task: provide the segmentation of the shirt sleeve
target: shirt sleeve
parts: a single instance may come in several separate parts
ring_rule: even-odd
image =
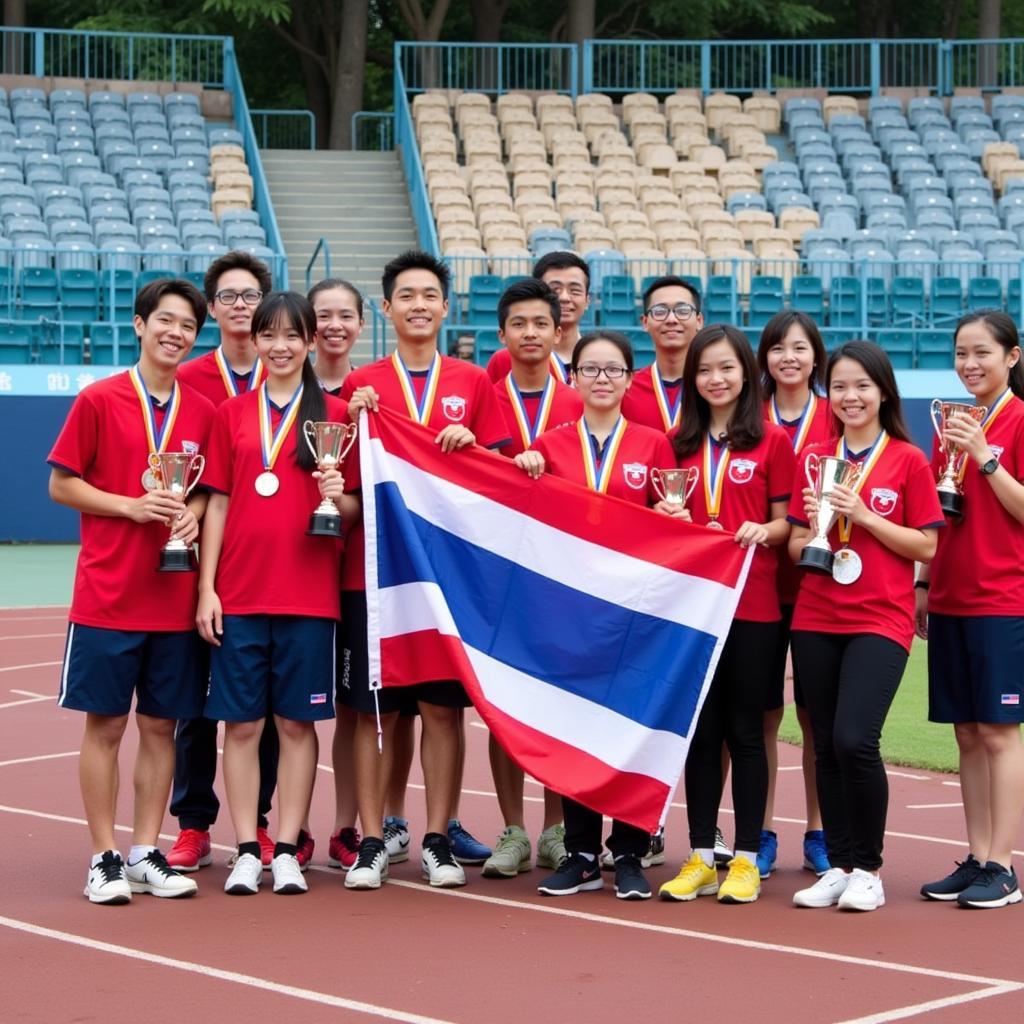
[[[930,465],[924,455],[918,449],[910,448],[909,454],[904,496],[904,524],[916,529],[935,528],[945,525],[945,520],[938,498],[938,494]]]
[[[73,403],[59,435],[47,459],[49,465],[83,478],[95,459],[100,433],[100,419],[95,402],[87,390],[77,396]]]
[[[210,432],[207,448],[205,473],[203,481],[207,489],[229,495],[232,491],[232,445],[231,402],[223,404],[217,409]]]
[[[798,458],[794,458],[794,466],[791,478],[789,504],[787,515],[787,519],[791,524],[806,528],[809,524],[804,508],[803,490],[808,486],[805,467],[807,458],[812,451],[820,455],[816,448],[804,448]]]
[[[481,373],[476,379],[475,388],[473,421],[470,427],[479,445],[489,448],[499,448],[511,443],[506,422],[492,384],[485,373]]]
[[[768,469],[768,493],[770,502],[789,501],[793,492],[793,483],[796,466],[796,461],[791,444],[783,431],[772,431],[771,446]]]

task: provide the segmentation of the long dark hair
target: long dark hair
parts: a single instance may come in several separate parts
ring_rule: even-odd
[[[297,331],[309,345],[314,340],[316,333],[316,318],[312,306],[304,296],[295,292],[271,292],[263,298],[253,315],[251,331],[254,340],[261,331],[273,328],[282,323]],[[326,401],[312,365],[307,356],[303,361],[302,368],[303,392],[295,422],[296,440],[296,462],[302,468],[309,471],[316,469],[316,460],[305,441],[303,427],[305,420],[322,421],[326,414]]]
[[[834,368],[839,360],[846,358],[857,362],[880,390],[882,399],[879,411],[879,419],[882,426],[890,436],[903,441],[910,441],[910,436],[903,418],[901,401],[892,364],[883,349],[875,343],[865,340],[855,340],[843,344],[833,351],[829,359],[826,378],[827,387],[830,389]],[[837,437],[843,436],[843,425],[833,411],[834,428]]]
[[[975,323],[983,323],[994,340],[1008,353],[1021,344],[1017,328],[1012,318],[1004,312],[998,310],[985,309],[969,312],[959,320],[954,333],[954,345],[962,327]],[[1016,397],[1024,399],[1024,360],[1019,359],[1009,370],[1009,386]]]
[[[757,363],[760,370],[761,382],[765,396],[770,397],[776,393],[777,383],[768,370],[767,356],[771,349],[782,342],[792,327],[799,327],[806,335],[812,347],[814,359],[812,372],[808,383],[812,391],[818,394],[824,394],[825,378],[825,369],[828,357],[819,329],[813,319],[805,313],[797,310],[783,310],[773,316],[763,328],[757,353]]]
[[[687,398],[687,414],[673,439],[673,447],[678,458],[686,457],[698,451],[710,426],[712,408],[696,387],[697,371],[703,351],[711,345],[724,340],[729,343],[743,368],[744,382],[737,404],[727,426],[726,439],[730,449],[737,451],[751,450],[763,439],[765,431],[762,409],[763,400],[758,367],[747,337],[739,328],[729,324],[717,323],[704,326],[694,337],[687,354],[683,372],[682,391]]]

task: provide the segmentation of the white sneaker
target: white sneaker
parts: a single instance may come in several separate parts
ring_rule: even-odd
[[[421,857],[422,877],[428,880],[431,886],[447,888],[464,886],[466,882],[465,869],[455,860],[448,838],[438,833],[424,840]]]
[[[170,867],[164,855],[158,850],[152,850],[146,857],[134,864],[128,863],[125,869],[126,878],[133,893],[147,893],[158,897],[171,898],[190,897],[199,890],[196,882]]]
[[[721,866],[727,866],[734,856],[733,850],[726,844],[722,830],[716,826],[713,852],[715,864]]]
[[[308,891],[308,886],[296,856],[284,853],[273,857],[271,867],[274,893],[287,895],[304,893]]]
[[[810,887],[797,891],[793,896],[793,903],[800,907],[821,908],[836,905],[847,888],[852,877],[840,868],[830,868]]]
[[[127,904],[131,901],[131,888],[126,878],[123,860],[117,851],[109,850],[103,853],[99,862],[94,866],[90,867],[83,893],[93,903],[111,905]]]
[[[838,901],[838,907],[843,910],[872,911],[884,905],[885,900],[882,883],[880,877],[864,870],[854,868],[846,888]]]
[[[407,820],[389,815],[383,821],[383,836],[390,863],[398,863],[407,861],[409,857],[410,836]]]
[[[263,867],[260,857],[247,853],[238,857],[226,882],[224,888],[225,893],[235,895],[251,895],[257,893],[262,880]]]
[[[381,840],[374,837],[364,837],[361,843],[356,861],[346,874],[344,884],[346,888],[363,890],[379,889],[388,876],[389,856],[385,845]]]

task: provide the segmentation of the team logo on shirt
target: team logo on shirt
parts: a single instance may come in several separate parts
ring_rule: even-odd
[[[869,505],[872,511],[879,515],[886,517],[890,515],[894,509],[897,501],[898,496],[897,492],[891,489],[883,488],[872,488],[870,495]]]
[[[466,407],[466,400],[460,396],[444,396],[442,399],[442,409],[445,415],[450,421],[458,423],[462,421],[465,415]]]
[[[182,440],[182,452],[189,455],[194,455],[198,454],[200,445],[196,442],[187,440]]]
[[[757,465],[756,461],[745,459],[734,459],[730,461],[728,468],[728,475],[731,482],[738,484],[744,484],[748,482],[753,478]]]
[[[628,486],[634,489],[643,489],[646,485],[647,481],[648,467],[642,463],[625,463],[622,468],[625,481]]]

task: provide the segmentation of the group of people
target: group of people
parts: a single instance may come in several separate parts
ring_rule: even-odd
[[[910,441],[892,368],[883,350],[869,341],[849,341],[827,354],[814,320],[797,311],[780,312],[763,330],[756,352],[735,325],[704,324],[695,284],[670,275],[645,289],[641,324],[654,341],[655,361],[638,371],[628,338],[611,329],[579,334],[590,296],[589,266],[573,252],[544,255],[531,277],[509,285],[497,306],[501,347],[485,370],[437,351],[449,303],[449,270],[431,255],[410,250],[384,267],[382,308],[398,339],[393,355],[354,369],[348,356],[363,326],[362,296],[347,281],[323,280],[306,295],[273,291],[267,267],[247,253],[231,252],[211,264],[202,292],[170,277],[145,286],[135,300],[138,364],[81,391],[50,454],[52,498],[81,512],[81,545],[60,685],[59,705],[86,712],[79,778],[93,850],[84,893],[95,903],[127,903],[135,892],[175,898],[196,892],[192,873],[211,862],[210,828],[216,818],[217,723],[224,721],[223,782],[238,844],[225,892],[255,894],[268,867],[276,894],[303,893],[314,846],[308,816],[319,754],[315,722],[334,717],[335,815],[327,857],[351,889],[378,889],[411,848],[404,803],[418,720],[426,805],[421,871],[432,886],[464,886],[466,865],[481,864],[483,877],[508,878],[536,866],[549,869],[537,889],[550,897],[603,888],[602,869],[613,870],[616,897],[650,898],[646,869],[665,862],[664,838],[615,820],[602,855],[602,817],[596,811],[548,790],[535,851],[526,827],[523,771],[492,737],[488,754],[504,828],[492,850],[460,823],[466,693],[453,679],[373,691],[370,687],[358,447],[339,466],[320,469],[303,435],[306,421],[356,422],[362,409],[390,408],[431,429],[444,454],[480,445],[534,477],[547,473],[705,528],[723,530],[754,551],[744,589],[693,734],[684,776],[691,854],[658,895],[674,902],[715,894],[722,903],[754,903],[777,860],[774,814],[776,745],[789,663],[804,746],[807,821],[802,862],[817,878],[792,896],[796,906],[872,911],[886,902],[880,874],[889,793],[878,741],[916,633],[929,638],[929,718],[956,727],[969,851],[949,876],[921,887],[923,897],[993,908],[1022,900],[1010,856],[1024,807],[1019,664],[1024,649],[1024,371],[1016,326],[1000,311],[964,316],[952,339],[957,375],[985,416],[949,418],[943,442],[963,450],[964,517],[947,521],[935,491],[943,450],[928,458]],[[833,571],[816,573],[795,566],[817,529],[818,502],[807,473],[808,456],[848,459],[860,473],[831,489]],[[132,847],[123,859],[114,838],[118,751],[134,698],[139,734]],[[149,459],[165,451],[201,456],[206,465],[194,491],[171,490]],[[651,470],[692,466],[699,482],[685,506],[658,497]],[[198,572],[151,574],[169,537],[199,551]],[[336,507],[345,538],[307,535],[308,515],[320,500]],[[723,785],[731,772],[736,840],[728,848],[718,824]],[[187,360],[207,314],[220,326],[219,348]],[[168,798],[181,833],[165,857],[156,843]],[[270,840],[267,817],[276,792],[277,837]]]

